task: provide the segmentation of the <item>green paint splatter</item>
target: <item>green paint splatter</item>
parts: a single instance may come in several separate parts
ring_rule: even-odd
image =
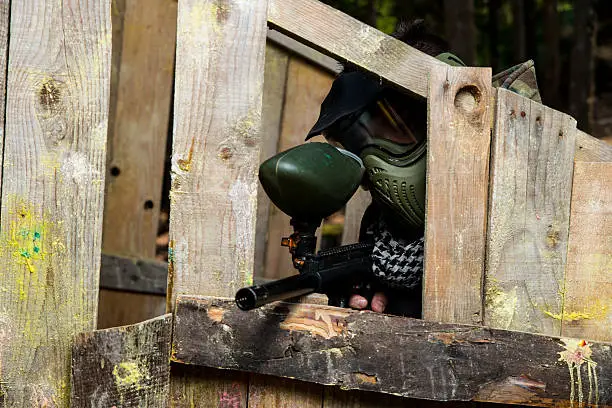
[[[31,256],[29,252],[25,249],[20,249],[20,255],[23,257],[28,259],[32,257]]]
[[[41,236],[40,232],[34,232],[34,240],[37,240],[41,238]]]
[[[34,245],[33,250],[35,253],[39,253],[40,252],[40,248],[36,246],[35,247]]]

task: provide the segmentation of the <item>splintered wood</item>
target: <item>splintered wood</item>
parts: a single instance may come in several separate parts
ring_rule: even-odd
[[[164,408],[168,406],[170,368],[168,361],[170,350],[172,314],[162,316],[130,326],[120,327],[80,334],[75,338],[72,357],[72,395],[70,407],[83,408],[95,406],[147,407]]]
[[[485,287],[485,324],[492,327],[557,335],[561,335],[561,321],[557,318],[562,312],[569,223],[576,122],[573,118],[504,89],[499,89],[496,122],[493,142],[487,268]]]
[[[265,374],[353,390],[369,391],[406,397],[444,401],[478,401],[547,406],[569,406],[579,400],[604,406],[612,404],[612,356],[610,343],[597,343],[512,331],[497,330],[479,326],[441,323],[319,305],[295,304],[279,302],[246,312],[236,309],[232,299],[181,296],[177,302],[171,360],[188,365]],[[325,406],[334,407],[330,395],[326,395]],[[215,310],[211,317],[208,310]]]
[[[428,119],[427,198],[425,240],[423,317],[428,320],[462,323],[482,323],[482,280],[484,275],[490,135],[492,106],[491,71],[486,68],[456,68],[444,66],[432,69],[429,80]]]
[[[105,156],[107,134],[111,64],[111,0],[38,1],[34,0],[11,1],[10,42],[7,85],[6,118],[0,237],[0,372],[0,405],[8,407],[69,406],[70,364],[71,344],[76,333],[95,329],[97,308],[104,192]],[[2,33],[6,32],[8,2],[1,1]]]

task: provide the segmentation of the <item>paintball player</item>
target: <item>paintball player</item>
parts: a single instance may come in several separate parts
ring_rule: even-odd
[[[427,124],[427,106],[425,100],[416,98],[395,87],[381,85],[379,79],[348,64],[334,81],[330,91],[322,103],[319,118],[305,139],[322,134],[329,143],[351,152],[360,157],[365,167],[362,187],[370,192],[372,200],[361,221],[360,241],[372,240],[374,246],[372,257],[372,271],[376,290],[351,293],[349,303],[350,308],[363,309],[421,318],[422,285],[424,253],[425,179]],[[449,52],[449,47],[445,41],[428,31],[423,20],[400,22],[392,36],[417,49],[453,66],[465,66],[458,57]],[[495,76],[493,85],[507,88],[540,102],[532,60],[507,70]]]

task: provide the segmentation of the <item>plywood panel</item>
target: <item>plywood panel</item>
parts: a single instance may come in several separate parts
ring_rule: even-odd
[[[490,135],[492,106],[491,71],[487,68],[455,68],[447,66],[433,69],[429,79],[428,120],[427,195],[425,240],[423,317],[428,320],[476,324],[482,322],[482,280],[484,272]]]
[[[563,314],[552,316],[562,322],[562,336],[604,341],[612,341],[612,161],[607,162],[576,162],[574,172],[566,276],[564,292],[564,303]]]
[[[557,335],[561,333],[561,322],[553,317],[561,313],[563,305],[563,286],[565,272],[576,123],[573,118],[505,90],[499,91],[492,159],[491,202],[487,267],[485,309],[486,324],[493,327]]]
[[[7,86],[5,146],[4,153],[0,237],[0,261],[3,267],[0,277],[0,330],[1,404],[8,407],[68,406],[70,390],[70,360],[72,339],[76,333],[95,329],[98,300],[98,276],[101,250],[106,144],[111,66],[111,31],[110,0],[39,1],[25,0],[11,2],[10,40]],[[6,23],[7,3],[2,1],[1,15]]]

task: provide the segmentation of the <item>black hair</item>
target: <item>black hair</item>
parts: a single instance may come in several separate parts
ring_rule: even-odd
[[[391,36],[423,52],[432,56],[435,56],[445,52],[449,52],[449,44],[442,38],[433,33],[423,19],[416,19],[412,20],[400,20]]]

